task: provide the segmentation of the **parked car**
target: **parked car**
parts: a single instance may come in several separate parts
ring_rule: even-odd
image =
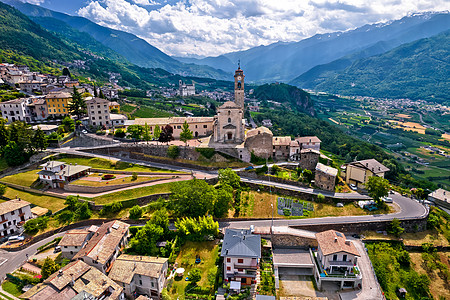
[[[83,135],[84,134],[85,134],[89,133],[85,130],[82,130]]]
[[[363,208],[368,210],[369,211],[373,211],[378,210],[378,208],[376,204],[367,204],[363,206]]]
[[[349,186],[352,190],[356,191],[357,189],[356,185],[352,184],[349,185]]]
[[[395,193],[394,190],[390,190],[389,192],[390,194],[394,194]]]
[[[56,246],[54,250],[54,254],[55,253],[63,251],[61,250],[61,246]]]
[[[9,242],[22,241],[24,240],[24,236],[14,235],[16,236],[10,236],[8,239]]]
[[[383,201],[386,203],[393,203],[393,199],[389,197],[385,197],[384,199],[383,197]]]
[[[244,169],[246,170],[252,170],[255,168],[253,166],[249,166]]]

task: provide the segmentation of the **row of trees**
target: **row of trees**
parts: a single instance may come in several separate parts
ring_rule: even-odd
[[[127,129],[128,136],[134,139],[148,141],[153,140],[157,140],[163,143],[167,143],[174,140],[173,133],[173,127],[170,125],[163,126],[155,125],[154,129],[153,134],[150,126],[146,123],[143,125],[130,125]],[[185,121],[182,127],[182,130],[180,134],[180,140],[187,144],[187,140],[188,141],[193,138],[193,132],[189,128],[187,121]],[[119,137],[125,137],[125,131],[117,130],[115,135]]]

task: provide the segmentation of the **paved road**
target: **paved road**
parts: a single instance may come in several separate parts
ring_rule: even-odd
[[[3,281],[7,273],[11,273],[20,266],[27,260],[27,253],[29,258],[37,252],[37,248],[46,243],[51,241],[55,238],[63,235],[63,233],[59,233],[48,238],[36,243],[25,249],[21,251],[14,252],[10,252],[0,249],[0,281]]]

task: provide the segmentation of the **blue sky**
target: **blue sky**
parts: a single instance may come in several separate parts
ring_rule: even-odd
[[[400,18],[411,13],[430,11],[443,11],[450,10],[450,0],[21,0],[73,15],[83,16],[101,25],[133,33],[170,55],[183,56],[214,56],[233,51],[243,50],[260,45],[266,45],[280,41],[287,42],[300,40],[319,33],[349,30],[370,23],[378,23]]]

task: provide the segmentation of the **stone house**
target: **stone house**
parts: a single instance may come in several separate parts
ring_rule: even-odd
[[[289,136],[274,136],[273,139],[272,143],[273,147],[273,158],[277,159],[278,160],[285,160],[289,157],[290,151],[291,137]]]
[[[91,266],[95,267],[103,273],[106,274],[110,271],[114,262],[119,255],[122,248],[126,246],[128,242],[129,230],[129,225],[120,221],[117,220],[102,224],[91,238],[73,258],[75,260],[81,260]]]
[[[43,182],[48,184],[52,188],[64,188],[65,184],[84,176],[88,174],[91,168],[92,167],[87,166],[67,164],[63,162],[57,161],[49,161],[39,167],[41,167],[41,171],[38,172],[39,178]]]
[[[123,287],[127,297],[131,299],[136,294],[143,294],[155,299],[160,299],[162,290],[164,286],[168,267],[168,258],[128,255],[122,254],[116,259],[108,276],[117,283]]]
[[[58,244],[61,248],[61,256],[68,259],[72,259],[75,254],[77,254],[92,236],[94,233],[93,231],[82,229],[74,229],[66,232],[61,240]]]
[[[238,282],[243,285],[251,285],[256,279],[256,272],[259,264],[259,260],[261,257],[261,239],[260,235],[253,234],[251,230],[243,229],[234,229],[228,228],[225,232],[221,254],[224,259],[224,279],[230,282]]]
[[[315,185],[321,189],[329,191],[334,191],[336,178],[337,176],[338,170],[329,166],[324,165],[321,163],[317,163],[316,167],[315,168]]]
[[[271,157],[273,152],[272,146],[273,139],[273,135],[271,131],[266,127],[260,126],[260,127],[247,131],[244,146],[251,154],[253,152],[257,156],[262,158],[267,159]]]
[[[35,99],[32,99],[31,103],[28,106],[30,110],[32,117],[34,121],[46,120],[48,117],[48,110],[46,100],[43,98],[39,98]]]
[[[307,169],[313,171],[315,170],[318,163],[319,162],[320,152],[314,149],[313,149],[307,148],[309,149],[303,149],[300,151],[299,158],[299,167],[303,169]]]
[[[441,188],[434,191],[428,195],[428,200],[434,202],[436,205],[441,206],[445,208],[450,209],[450,192],[444,189]]]
[[[366,159],[368,160],[363,160],[349,163],[343,166],[343,176],[347,184],[353,184],[359,188],[365,188],[365,184],[366,184],[370,177],[375,176],[383,177],[384,179],[385,172],[389,171],[389,169],[374,159]]]
[[[23,121],[28,123],[31,122],[32,114],[30,108],[27,106],[32,103],[31,98],[20,98],[6,101],[0,103],[0,107],[1,113],[3,118],[7,119],[7,123],[9,124],[15,121]]]
[[[317,136],[306,136],[302,137],[298,137],[295,139],[299,144],[301,150],[306,149],[313,149],[319,151],[320,151],[320,147],[321,141]]]
[[[21,229],[24,223],[28,220],[32,218],[31,208],[30,203],[19,198],[7,201],[0,203],[0,236],[4,237],[14,233]]]

